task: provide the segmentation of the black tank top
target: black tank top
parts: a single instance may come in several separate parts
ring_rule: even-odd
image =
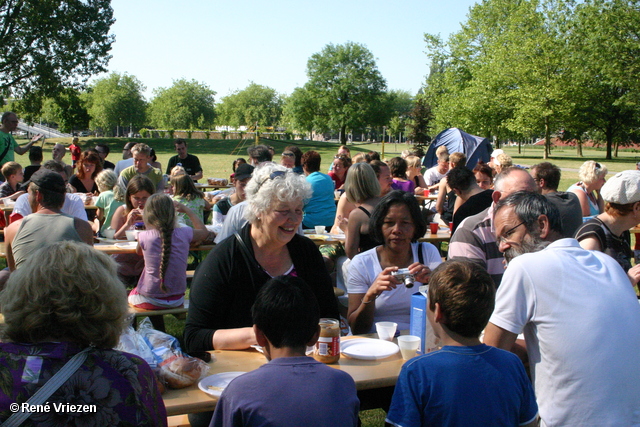
[[[361,253],[378,246],[378,243],[372,239],[369,233],[364,234],[360,232],[359,247],[359,252]],[[358,208],[361,210],[370,218],[371,216],[370,212],[360,205]]]

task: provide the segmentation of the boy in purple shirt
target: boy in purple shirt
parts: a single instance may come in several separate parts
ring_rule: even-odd
[[[269,362],[255,370],[237,377],[224,390],[218,402],[210,427],[267,426],[280,427],[358,426],[359,402],[354,381],[349,374],[325,365],[305,355],[306,346],[315,344],[319,335],[319,308],[314,294],[304,281],[294,276],[279,276],[266,283],[260,291],[252,308],[253,328],[257,340]]]

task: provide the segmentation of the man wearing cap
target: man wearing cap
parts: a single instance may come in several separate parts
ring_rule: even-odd
[[[84,203],[84,198],[77,193],[70,193],[69,189],[65,195],[65,201],[62,207],[62,212],[85,221],[89,220],[88,219]],[[33,213],[29,199],[27,194],[23,194],[17,199],[10,217],[11,223]],[[54,160],[48,160],[43,164],[41,169],[45,169],[53,171],[59,174],[65,183],[67,182],[66,168],[62,162]]]
[[[213,206],[213,216],[212,221],[213,229],[217,234],[221,230],[229,210],[233,207],[241,203],[246,199],[245,188],[251,178],[254,167],[248,164],[244,163],[238,166],[234,175],[234,184],[235,192],[230,196],[221,200]]]
[[[495,170],[496,168],[496,161],[497,157],[501,154],[504,154],[504,151],[501,149],[496,149],[491,153],[490,158],[488,164],[491,168]]]
[[[42,168],[32,175],[28,189],[28,199],[34,213],[10,224],[5,230],[5,245],[9,270],[12,271],[29,262],[29,258],[36,249],[48,244],[68,240],[82,242],[93,245],[93,232],[89,223],[61,212],[61,208],[65,202],[66,186],[61,174]]]
[[[509,264],[496,294],[495,308],[485,330],[484,343],[507,350],[511,350],[518,334],[524,333],[532,377],[542,426],[637,426],[640,422],[640,367],[637,358],[640,353],[640,311],[637,298],[625,272],[614,259],[600,252],[581,248],[576,240],[563,238],[559,211],[544,196],[531,192],[516,192],[498,202],[494,209],[495,237]]]
[[[198,157],[187,153],[187,142],[183,139],[178,139],[174,141],[175,150],[178,154],[170,158],[166,171],[166,175],[171,175],[172,169],[176,166],[182,166],[192,179],[195,182],[203,177],[203,171]]]
[[[632,267],[633,252],[630,247],[630,234],[629,229],[637,225],[640,221],[640,171],[634,170],[627,170],[616,174],[605,183],[600,191],[605,204],[604,212],[587,221],[579,227],[575,234],[576,239],[580,242],[581,247],[588,250],[594,250],[603,252],[615,259],[627,274],[634,287],[640,280],[640,264]]]

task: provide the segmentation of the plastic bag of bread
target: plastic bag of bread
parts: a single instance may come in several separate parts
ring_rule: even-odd
[[[138,355],[146,361],[154,370],[160,382],[170,388],[183,388],[191,385],[209,374],[209,365],[201,360],[190,356],[182,352],[178,340],[169,334],[153,329],[150,320],[147,318],[141,322],[137,331],[131,327],[122,335],[117,349]]]
[[[228,184],[228,180],[224,178],[208,178],[207,181],[209,186],[211,186],[226,187]]]

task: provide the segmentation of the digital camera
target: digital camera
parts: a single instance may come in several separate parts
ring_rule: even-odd
[[[399,281],[403,282],[407,288],[412,288],[414,285],[415,280],[414,276],[410,273],[408,268],[403,268],[391,273],[392,276]]]

